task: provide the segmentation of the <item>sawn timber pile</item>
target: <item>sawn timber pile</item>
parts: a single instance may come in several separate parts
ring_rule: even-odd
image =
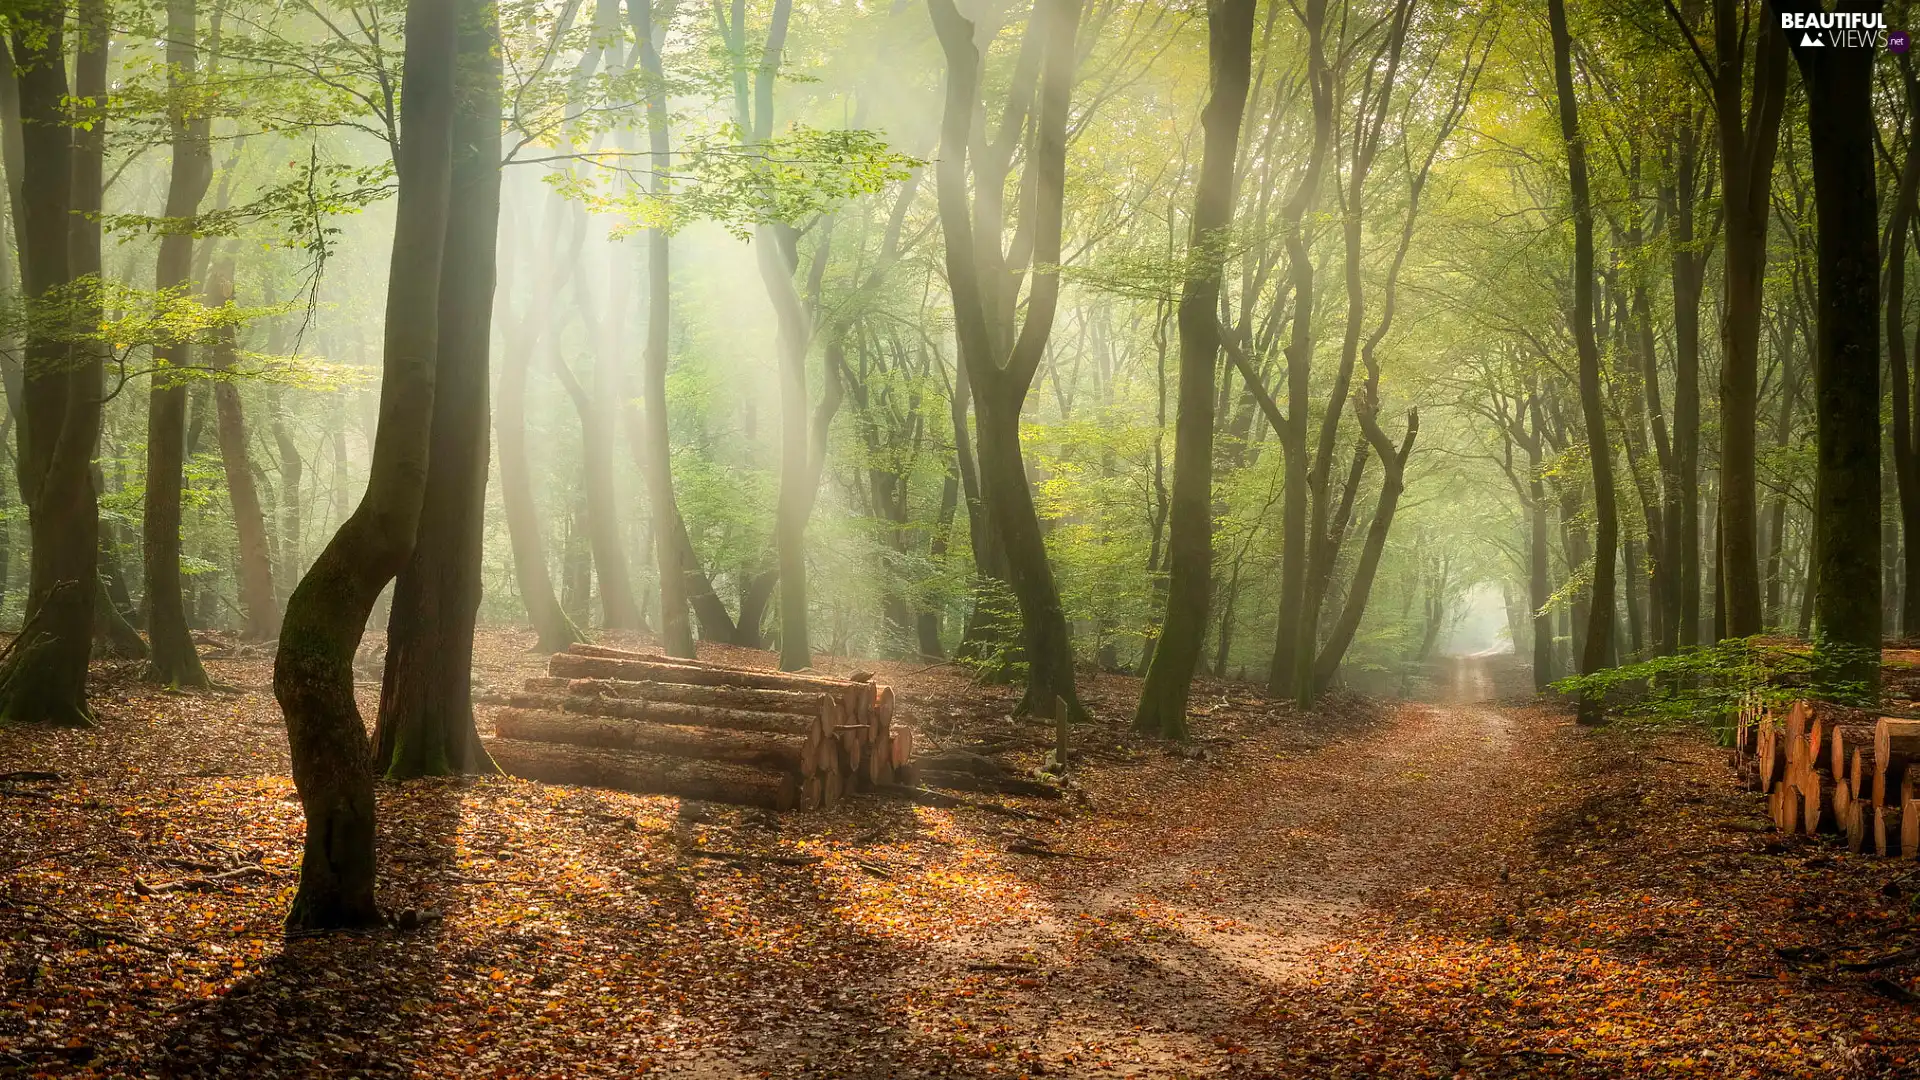
[[[529,679],[495,714],[495,733],[486,746],[504,772],[528,779],[749,805],[779,810],[829,808],[850,792],[892,783],[911,767],[912,730],[894,722],[894,691],[861,673],[850,677],[744,669],[588,645],[576,645],[549,658],[548,676]]]
[[[1736,724],[1734,764],[1749,789],[1767,793],[1770,814],[1782,833],[1832,833],[1844,835],[1850,851],[1911,859],[1920,856],[1920,720],[1877,716],[1874,712],[1802,699],[1781,712],[1750,706],[1742,709]]]

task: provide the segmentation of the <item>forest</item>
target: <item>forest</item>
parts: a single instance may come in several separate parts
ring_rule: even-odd
[[[0,0],[0,446],[0,1076],[1915,1076],[1920,1062],[1920,511],[1920,81],[1909,48],[1920,4],[1773,0]]]

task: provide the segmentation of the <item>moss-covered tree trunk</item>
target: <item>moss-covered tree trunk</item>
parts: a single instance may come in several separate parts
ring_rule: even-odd
[[[188,384],[183,371],[191,362],[191,347],[184,341],[154,347],[156,363],[149,396],[143,524],[144,611],[151,646],[144,679],[166,685],[204,687],[210,682],[201,664],[189,629],[181,582],[181,512]],[[155,280],[157,291],[190,290],[194,240],[190,225],[212,181],[212,160],[208,141],[210,118],[194,101],[194,78],[198,60],[195,0],[167,0],[168,113],[172,160],[164,214],[174,223],[160,239]]]
[[[375,769],[394,779],[495,771],[475,728],[471,688],[474,632],[481,595],[485,500],[488,462],[488,386],[500,190],[501,61],[493,46],[498,36],[497,7],[489,0],[457,0],[459,26],[451,185],[439,296],[431,446],[420,527],[411,557],[396,581],[375,747]]]
[[[1219,300],[1226,239],[1233,218],[1235,161],[1251,71],[1254,0],[1208,0],[1210,94],[1201,116],[1204,139],[1202,163],[1195,189],[1187,268],[1178,310],[1180,353],[1174,472],[1169,517],[1169,586],[1164,616],[1152,662],[1148,667],[1134,721],[1136,728],[1168,738],[1186,739],[1188,697],[1205,630],[1212,588],[1212,497],[1215,373],[1220,347]]]
[[[289,930],[347,928],[375,924],[374,806],[370,746],[354,697],[353,656],[382,589],[403,569],[413,549],[422,510],[429,455],[435,389],[439,290],[449,206],[456,13],[455,0],[408,0],[405,55],[406,85],[398,161],[400,182],[388,288],[381,398],[368,482],[361,502],[322,551],[290,598],[275,660],[274,691],[286,717],[293,775],[307,823],[299,887],[286,920]]]

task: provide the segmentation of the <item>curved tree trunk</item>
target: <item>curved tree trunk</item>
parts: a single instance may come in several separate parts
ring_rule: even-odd
[[[451,183],[438,300],[431,443],[419,531],[412,554],[395,583],[373,767],[393,779],[496,771],[477,733],[472,703],[472,665],[475,624],[481,598],[485,500],[488,462],[488,384],[500,192],[501,61],[493,46],[498,36],[497,8],[488,0],[459,0]]]
[[[1234,173],[1241,124],[1250,80],[1255,0],[1209,0],[1210,95],[1201,117],[1204,134],[1203,158],[1195,190],[1187,269],[1178,311],[1180,357],[1175,462],[1169,517],[1169,584],[1165,613],[1134,720],[1136,728],[1167,738],[1186,740],[1188,695],[1206,628],[1212,583],[1212,455],[1216,363],[1220,348],[1219,304],[1225,236],[1233,221]]]
[[[367,487],[359,505],[328,543],[290,598],[275,661],[274,693],[286,716],[292,771],[307,823],[299,887],[285,921],[290,929],[363,927],[380,921],[374,897],[374,806],[370,748],[354,696],[352,659],[380,593],[408,562],[421,517],[430,443],[435,388],[437,316],[443,248],[447,235],[456,25],[455,0],[408,0],[405,57],[408,88],[402,108],[402,141],[398,151],[400,183],[388,292],[380,411]]]
[[[980,482],[987,525],[1000,542],[1023,624],[1029,683],[1017,712],[1050,715],[1062,699],[1073,716],[1084,716],[1075,685],[1071,640],[1025,471],[1019,440],[1019,414],[1051,334],[1059,291],[1067,129],[1081,0],[1038,0],[1029,21],[1014,92],[1037,86],[1024,175],[1021,228],[1031,239],[1031,250],[1022,252],[1022,266],[1031,268],[1031,284],[1022,319],[1015,300],[1021,277],[1008,262],[1001,240],[1003,184],[1019,134],[1003,130],[993,147],[969,148],[976,117],[983,111],[980,90],[982,53],[974,22],[961,15],[953,0],[930,0],[929,11],[946,60],[946,88],[936,186],[961,364],[966,364],[975,399]],[[967,183],[969,155],[975,157],[972,207]]]

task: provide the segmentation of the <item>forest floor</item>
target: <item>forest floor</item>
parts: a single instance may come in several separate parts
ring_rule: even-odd
[[[1126,733],[1136,680],[1089,677],[1080,803],[1004,800],[1031,819],[857,798],[829,813],[783,816],[503,779],[380,785],[382,904],[436,914],[407,930],[285,941],[278,924],[294,885],[302,827],[263,657],[240,654],[207,665],[236,692],[180,695],[133,684],[128,671],[100,670],[97,731],[0,730],[0,770],[58,773],[58,780],[0,780],[0,1075],[322,1076],[1353,1077],[1920,1077],[1920,964],[1848,968],[1920,944],[1920,869],[1772,834],[1761,798],[1737,789],[1722,753],[1695,735],[1578,730],[1559,710],[1508,697],[1516,672],[1501,658],[1450,661],[1413,704],[1344,698],[1299,715],[1241,684],[1201,681],[1194,700],[1198,752],[1179,754]],[[974,685],[952,669],[864,663],[898,688],[903,710],[934,745],[972,745],[1031,760],[1048,732],[1007,720],[1011,691]],[[519,634],[486,633],[476,681],[501,690],[540,667]],[[767,654],[703,649],[733,662],[771,663]]]

